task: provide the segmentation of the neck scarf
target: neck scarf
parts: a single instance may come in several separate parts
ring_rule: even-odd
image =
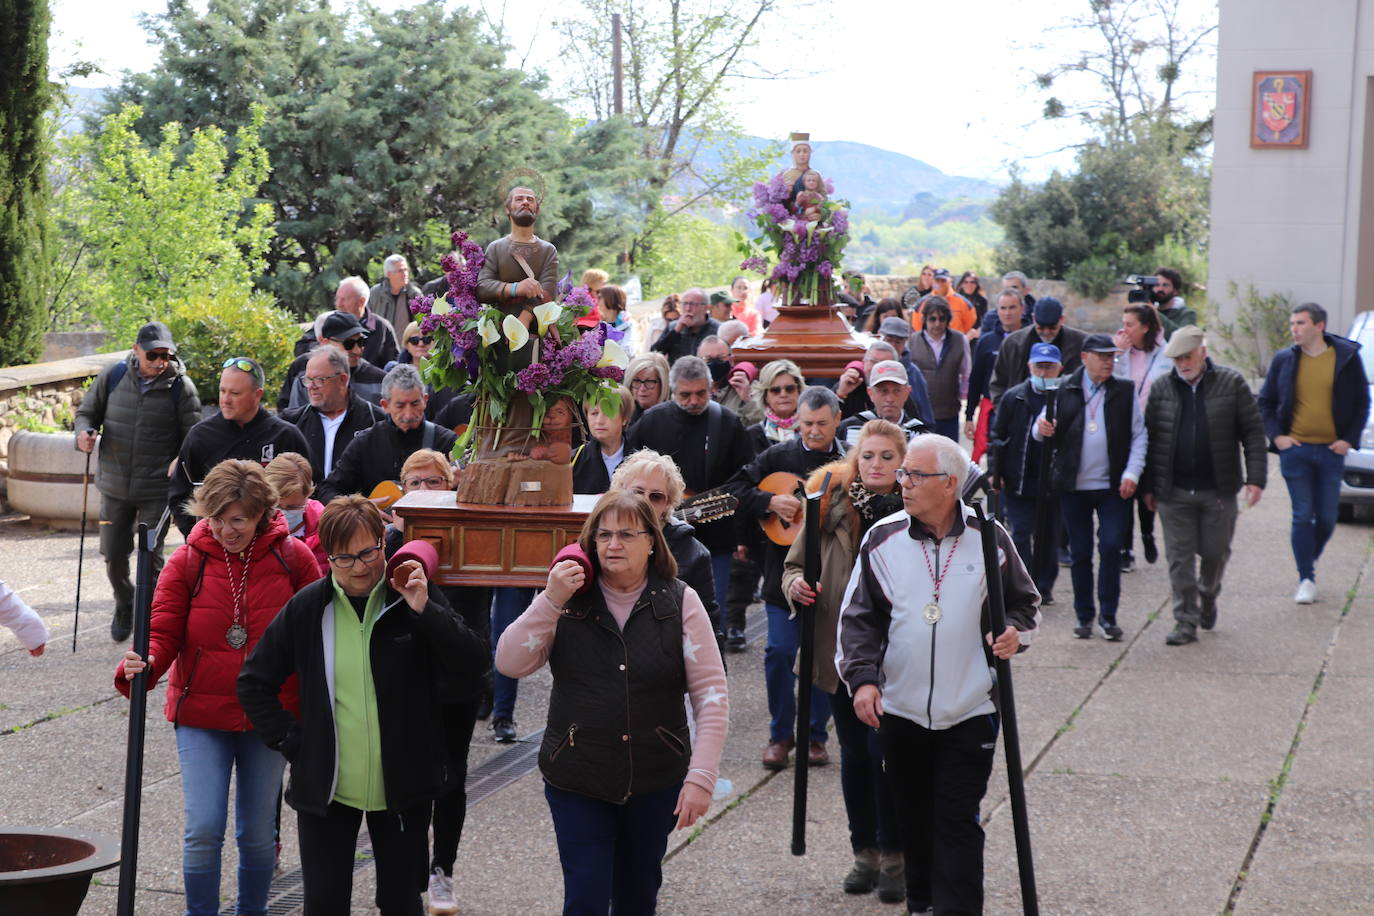
[[[903,505],[900,492],[880,494],[866,488],[857,478],[849,485],[847,493],[859,517],[861,534],[866,533],[876,521],[901,509]]]

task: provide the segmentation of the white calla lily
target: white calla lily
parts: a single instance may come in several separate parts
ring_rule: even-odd
[[[493,321],[489,318],[483,318],[479,324],[478,330],[481,343],[483,347],[488,347],[500,340],[500,332]]]
[[[602,356],[596,365],[597,369],[613,366],[624,370],[628,365],[629,359],[628,354],[618,342],[613,340],[608,340],[604,343]]]
[[[529,332],[525,325],[516,316],[507,315],[502,323],[502,329],[513,351],[521,349],[529,340]]]
[[[431,314],[435,316],[443,316],[452,312],[452,307],[446,298],[440,298],[435,300],[431,307]]]
[[[541,336],[546,333],[549,326],[553,324],[562,316],[562,306],[558,303],[552,301],[535,307],[533,311],[538,323],[538,332]]]

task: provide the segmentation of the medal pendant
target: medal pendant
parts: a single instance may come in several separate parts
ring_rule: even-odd
[[[1096,433],[1098,430],[1098,424],[1095,422],[1090,422],[1087,426],[1088,432],[1092,433]]]
[[[244,648],[248,640],[248,634],[246,628],[239,623],[235,622],[226,630],[226,641],[229,646],[235,650]]]
[[[933,625],[941,619],[942,615],[942,610],[939,604],[932,602],[925,606],[922,613],[925,621],[929,624]]]

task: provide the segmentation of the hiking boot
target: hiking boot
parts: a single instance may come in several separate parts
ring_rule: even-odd
[[[495,740],[499,743],[511,743],[516,741],[518,737],[512,718],[499,717],[493,720],[492,725]]]
[[[875,849],[863,849],[855,852],[853,866],[841,883],[846,894],[868,894],[877,887],[879,878],[879,852]]]
[[[458,913],[458,907],[453,894],[451,877],[445,875],[441,868],[436,867],[429,877],[428,890],[428,903],[427,912],[433,916],[451,916]]]
[[[1198,639],[1195,629],[1191,625],[1180,623],[1166,636],[1165,643],[1169,646],[1178,646],[1194,642]]]
[[[132,629],[132,606],[117,606],[110,627],[110,634],[113,641],[117,643],[126,642],[130,637]]]
[[[878,898],[885,903],[898,903],[906,901],[906,892],[903,854],[899,852],[880,853],[879,873],[877,883]]]

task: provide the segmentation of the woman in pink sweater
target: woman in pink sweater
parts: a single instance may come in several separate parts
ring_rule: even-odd
[[[648,501],[634,492],[612,490],[601,497],[578,538],[584,557],[554,564],[544,590],[500,638],[495,659],[499,672],[521,678],[549,664],[553,677],[548,720],[539,760],[557,839],[565,884],[564,913],[653,914],[662,877],[661,863],[670,831],[692,825],[710,805],[728,722],[726,678],[711,624],[697,593],[676,578],[676,565]],[[690,738],[683,695],[689,696],[696,724],[696,746]]]

